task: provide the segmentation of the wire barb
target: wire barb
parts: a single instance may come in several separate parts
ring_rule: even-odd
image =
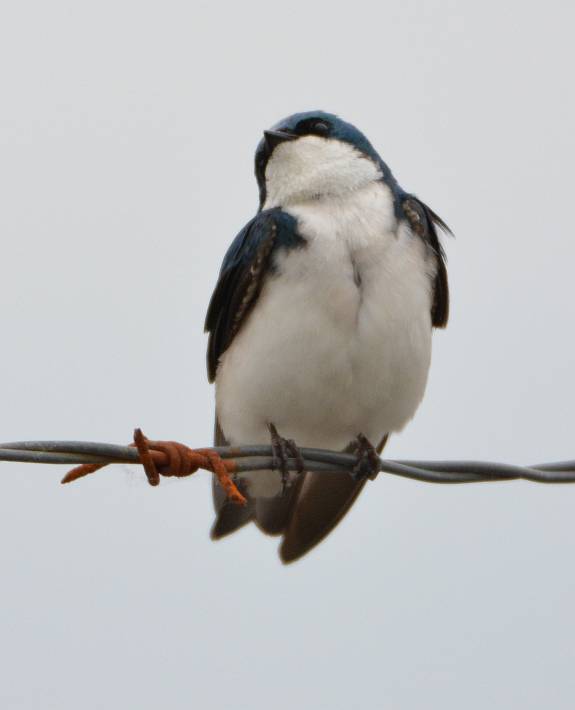
[[[211,449],[194,450],[178,442],[168,441],[152,441],[145,436],[140,428],[136,428],[134,432],[134,442],[130,446],[137,450],[139,463],[143,466],[148,482],[152,486],[159,485],[161,475],[166,476],[183,477],[191,475],[199,469],[207,470],[213,472],[229,499],[234,503],[244,506],[247,502],[229,475],[235,471],[235,463],[231,458],[225,463],[219,453]],[[74,468],[65,475],[61,482],[65,484],[79,479],[100,469],[112,462],[97,464],[93,463],[83,464]]]
[[[148,483],[152,486],[157,486],[160,482],[160,476],[150,452],[149,446],[149,442],[140,428],[136,428],[134,432],[134,443],[140,456],[140,459],[147,477]]]
[[[72,482],[97,471],[106,466],[108,464],[83,464],[76,467],[71,470],[61,479],[61,483],[64,484]]]

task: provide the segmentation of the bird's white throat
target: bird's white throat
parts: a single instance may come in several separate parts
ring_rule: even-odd
[[[280,206],[284,206],[325,196],[338,196],[357,190],[381,178],[382,174],[378,164],[346,142],[309,135],[282,143],[275,148],[267,164],[265,175],[267,196],[264,209]]]

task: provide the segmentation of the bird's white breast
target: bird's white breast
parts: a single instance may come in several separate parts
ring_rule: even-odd
[[[385,433],[400,430],[414,414],[424,394],[431,353],[431,294],[436,262],[422,241],[395,218],[390,188],[380,181],[342,197],[303,202],[285,209],[298,220],[299,231],[307,243],[302,248],[277,251],[275,272],[267,277],[256,305],[219,363],[216,381],[216,407],[220,424],[230,444],[269,442],[268,423],[273,422],[284,437],[294,438],[299,445],[342,449],[361,432],[376,444]]]

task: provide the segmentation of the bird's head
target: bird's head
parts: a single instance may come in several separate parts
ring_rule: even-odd
[[[319,110],[291,115],[264,132],[264,136],[257,148],[255,159],[255,170],[260,192],[260,208],[282,206],[330,195],[337,196],[356,190],[374,181],[380,180],[393,181],[390,172],[366,137],[355,127],[334,115]]]

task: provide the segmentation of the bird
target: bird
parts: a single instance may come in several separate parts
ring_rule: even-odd
[[[292,114],[264,132],[255,152],[255,174],[259,190],[258,212],[237,235],[226,253],[206,314],[208,380],[215,383],[215,445],[269,444],[271,433],[273,446],[310,447],[357,452],[364,443],[379,455],[391,434],[401,431],[414,415],[424,395],[431,358],[432,330],[446,327],[449,313],[449,290],[445,256],[438,230],[451,233],[445,222],[421,200],[401,188],[386,164],[361,130],[330,112],[310,111]],[[365,485],[367,476],[319,472],[287,473],[279,470],[247,473],[239,482],[248,503],[242,507],[229,501],[215,478],[212,484],[216,518],[210,533],[217,540],[252,522],[264,533],[280,536],[279,555],[284,564],[298,560],[325,538],[345,515]]]

